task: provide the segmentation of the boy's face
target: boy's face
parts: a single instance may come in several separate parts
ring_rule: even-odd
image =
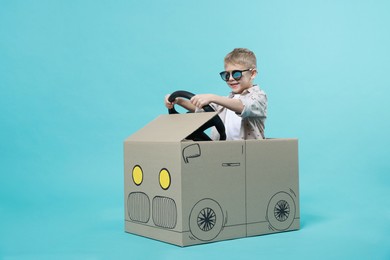
[[[252,68],[248,68],[247,66],[239,64],[227,63],[225,63],[225,71],[229,72],[230,74],[228,81],[226,81],[228,85],[232,90],[233,92],[237,94],[241,94],[244,90],[249,88],[253,86],[253,81],[257,73],[256,69]],[[245,72],[242,72],[242,77],[238,80],[234,79],[232,76],[232,71],[235,71],[233,70],[238,70],[243,71]],[[254,69],[249,71],[250,70],[247,69]]]

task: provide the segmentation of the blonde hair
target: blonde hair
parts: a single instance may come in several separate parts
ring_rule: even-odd
[[[249,68],[257,68],[257,64],[256,57],[254,53],[248,49],[244,48],[235,48],[235,49],[226,55],[224,60],[225,64],[238,64],[247,66]]]

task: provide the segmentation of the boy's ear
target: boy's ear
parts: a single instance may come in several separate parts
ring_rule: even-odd
[[[254,69],[250,72],[252,73],[251,76],[251,80],[255,80],[254,79],[257,75],[258,74],[257,69]]]

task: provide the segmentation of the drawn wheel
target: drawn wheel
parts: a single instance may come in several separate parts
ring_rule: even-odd
[[[215,201],[211,199],[204,199],[195,204],[190,214],[189,221],[190,231],[194,237],[200,240],[205,241],[209,241],[215,239],[221,231],[223,227],[223,215],[222,210],[219,204]]]
[[[270,224],[274,229],[282,231],[288,229],[294,221],[296,210],[295,203],[292,197],[288,193],[284,192],[277,192],[270,200],[267,209],[267,218]]]

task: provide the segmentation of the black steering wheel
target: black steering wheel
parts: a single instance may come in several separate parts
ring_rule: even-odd
[[[204,133],[205,130],[213,126],[215,126],[220,136],[220,140],[226,140],[226,136],[225,127],[220,117],[217,115],[211,119],[188,137],[190,139],[196,141],[211,141],[211,139],[208,135]],[[192,93],[187,91],[179,90],[181,91],[176,91],[171,94],[168,99],[169,102],[173,102],[176,98],[180,97],[188,99],[190,99],[195,95]],[[215,112],[215,110],[209,105],[207,105],[202,108],[206,112]],[[178,113],[174,107],[174,106],[170,109],[168,109],[169,114],[178,114]]]

